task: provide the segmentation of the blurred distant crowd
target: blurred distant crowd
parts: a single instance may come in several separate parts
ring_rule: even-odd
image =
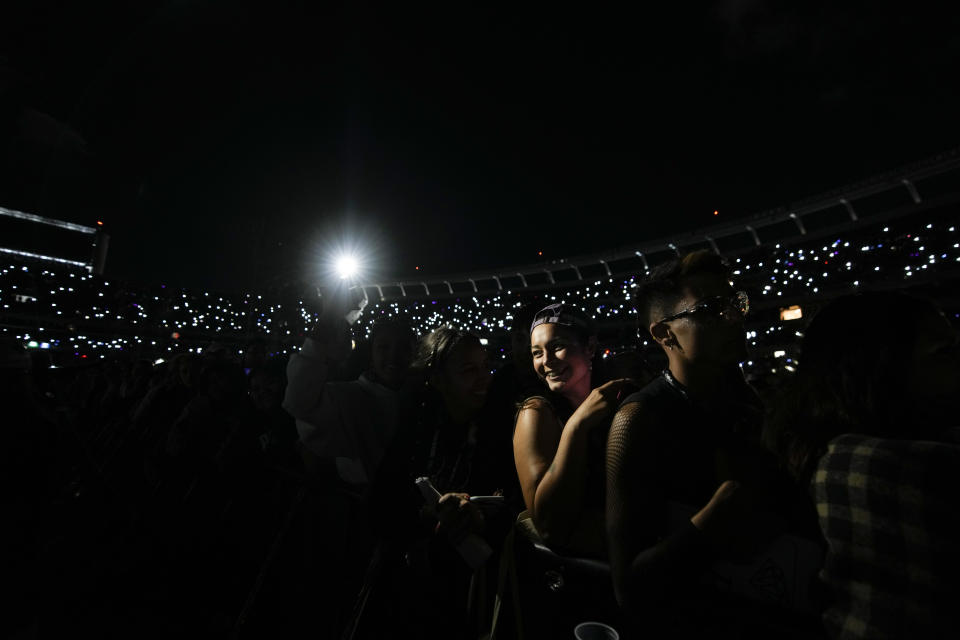
[[[578,622],[601,622],[625,637],[932,637],[955,624],[960,571],[956,486],[960,472],[960,344],[955,328],[932,300],[896,290],[838,295],[806,320],[795,374],[774,387],[750,385],[740,365],[750,358],[744,324],[751,311],[751,297],[737,286],[738,268],[703,250],[662,263],[632,285],[637,333],[656,350],[656,359],[631,350],[607,354],[595,318],[570,301],[515,308],[505,359],[467,326],[439,325],[418,339],[414,318],[385,313],[359,332],[349,295],[331,296],[298,349],[284,355],[260,338],[244,343],[240,356],[216,342],[168,359],[92,359],[88,366],[52,367],[21,341],[4,337],[0,352],[6,445],[3,449],[8,529],[3,575],[8,588],[4,633],[10,637],[141,637],[538,638],[571,637]]]

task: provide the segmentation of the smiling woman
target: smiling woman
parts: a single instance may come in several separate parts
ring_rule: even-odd
[[[596,332],[591,321],[575,307],[556,303],[536,313],[531,329],[531,352],[533,368],[550,389],[549,397],[535,396],[527,399],[518,412],[514,434],[514,456],[525,504],[540,537],[550,546],[592,556],[605,556],[603,515],[604,493],[603,447],[608,420],[622,391],[632,383],[628,380],[615,380],[593,388],[599,377],[593,363],[597,350]]]

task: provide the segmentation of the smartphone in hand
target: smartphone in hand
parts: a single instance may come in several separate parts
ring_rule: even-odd
[[[497,512],[504,507],[505,503],[504,497],[501,495],[495,495],[491,496],[470,496],[470,502],[477,505],[485,515]]]

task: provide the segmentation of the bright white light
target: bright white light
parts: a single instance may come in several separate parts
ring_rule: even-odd
[[[356,275],[359,269],[358,261],[352,255],[344,254],[336,259],[335,264],[336,271],[341,278],[344,279],[350,278]]]

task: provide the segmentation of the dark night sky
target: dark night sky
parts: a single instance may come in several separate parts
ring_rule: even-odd
[[[774,207],[960,145],[960,24],[944,8],[939,15],[900,2],[898,12],[873,3],[725,1],[691,7],[696,3],[645,3],[632,10],[581,4],[579,9],[492,7],[487,3],[447,3],[430,8],[348,2],[320,11],[311,3],[147,2],[130,3],[28,3],[0,19],[0,205],[80,222],[104,219],[112,238],[107,274],[136,280],[237,290],[318,274],[319,259],[338,238],[351,238],[367,249],[379,275],[408,278],[431,275],[536,261],[539,249],[550,259],[611,248]]]

